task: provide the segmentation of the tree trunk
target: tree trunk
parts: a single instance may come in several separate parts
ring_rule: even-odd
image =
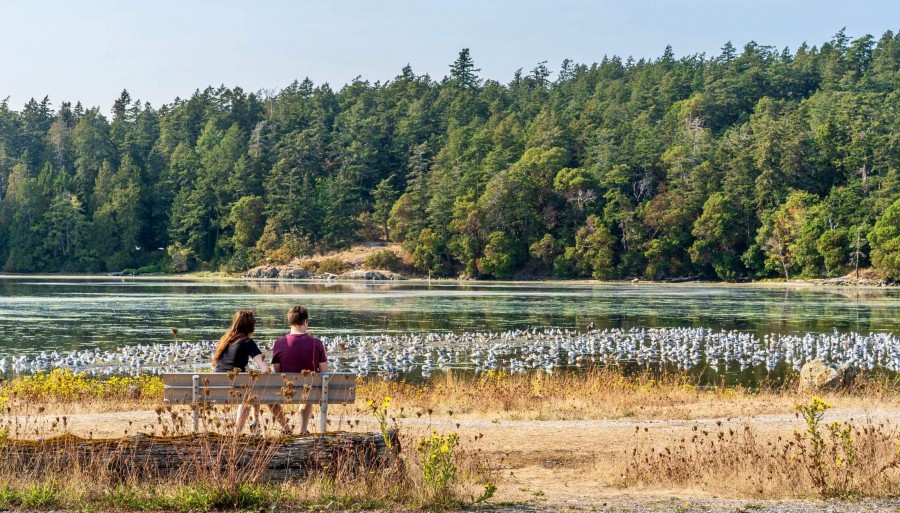
[[[189,481],[214,481],[236,479],[241,482],[301,478],[313,473],[353,472],[383,467],[398,453],[400,447],[396,432],[392,430],[388,433],[392,440],[392,450],[388,450],[381,433],[327,433],[322,435],[269,438],[259,437],[236,437],[211,434],[171,437],[153,437],[141,434],[119,439],[89,439],[68,435],[41,440],[9,440],[0,446],[0,465],[20,473],[42,472],[80,472],[93,475],[104,475],[120,479],[180,477]]]

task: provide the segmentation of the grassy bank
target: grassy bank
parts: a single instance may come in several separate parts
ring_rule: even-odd
[[[57,370],[0,383],[3,414],[0,418],[0,510],[19,509],[194,511],[266,509],[273,506],[295,509],[389,509],[444,510],[485,501],[493,494],[492,474],[472,446],[463,446],[454,432],[399,432],[392,458],[362,468],[353,456],[316,466],[304,478],[270,481],[265,470],[283,441],[269,417],[263,423],[259,437],[233,433],[237,415],[233,406],[203,409],[200,438],[190,433],[189,412],[183,408],[162,406],[162,380],[154,377],[96,379]],[[124,427],[119,436],[130,436],[136,432],[153,433],[155,445],[190,437],[200,444],[175,471],[160,472],[142,463],[118,464],[114,456],[84,456],[84,444],[98,447],[101,455],[111,438],[94,437],[96,418],[87,423],[78,420],[86,411],[113,419],[127,410],[151,410],[155,415],[148,424]],[[379,424],[386,438],[393,409],[389,397],[376,402],[364,402],[357,410],[368,422]],[[22,456],[21,447],[53,447],[38,456]],[[84,437],[55,438],[75,431]],[[206,435],[225,432],[225,437]]]
[[[618,367],[598,367],[577,372],[511,374],[500,372],[489,372],[477,376],[471,373],[443,373],[424,383],[390,382],[377,377],[360,378],[357,388],[358,401],[356,406],[335,408],[339,414],[365,414],[362,404],[369,400],[378,401],[387,396],[394,398],[399,418],[427,415],[446,416],[449,411],[457,418],[493,418],[509,420],[661,419],[686,419],[719,416],[757,415],[787,411],[810,396],[798,391],[796,381],[789,379],[778,385],[765,383],[754,389],[739,386],[699,387],[696,378],[686,374],[626,374]],[[30,413],[38,409],[49,412],[101,412],[156,407],[162,403],[163,386],[161,378],[154,376],[92,378],[62,370],[56,370],[0,382],[0,406],[13,403],[19,412]],[[823,392],[819,395],[834,405],[900,404],[900,376],[868,375],[857,378],[852,387],[839,391]]]
[[[753,499],[817,498],[900,498],[900,384],[897,379],[871,376],[859,379],[852,388],[815,397],[797,392],[794,384],[750,390],[738,387],[697,388],[687,375],[627,376],[610,367],[576,373],[509,375],[444,375],[422,385],[362,378],[354,407],[334,408],[332,429],[367,431],[398,427],[401,439],[398,464],[363,473],[347,471],[319,472],[301,480],[273,483],[248,475],[190,471],[154,481],[115,474],[102,460],[83,468],[59,468],[47,473],[0,469],[0,508],[172,510],[255,509],[272,505],[297,509],[448,509],[485,501],[541,502],[548,497],[569,501],[573,493],[599,501],[613,494],[700,494]],[[161,435],[182,434],[188,425],[188,410],[161,406],[161,381],[152,377],[98,380],[57,371],[0,383],[5,415],[0,420],[0,439],[42,438],[69,431],[89,436],[101,422],[120,437],[143,430]],[[223,409],[204,413],[215,417],[219,432],[227,432],[235,412]],[[225,461],[200,461],[204,468],[229,468]],[[270,417],[265,418],[264,430],[275,429]]]

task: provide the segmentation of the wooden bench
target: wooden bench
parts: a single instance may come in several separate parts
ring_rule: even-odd
[[[198,432],[200,406],[204,404],[242,404],[245,400],[252,404],[319,404],[321,409],[319,421],[319,431],[325,433],[328,404],[351,404],[355,403],[356,377],[354,373],[331,372],[318,374],[310,373],[273,373],[269,374],[243,373],[232,375],[225,373],[163,373],[165,404],[189,404],[193,406],[193,430]]]

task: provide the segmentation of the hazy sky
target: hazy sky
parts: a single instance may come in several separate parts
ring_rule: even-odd
[[[517,68],[529,69],[544,59],[554,71],[565,57],[585,64],[601,60],[604,55],[659,57],[667,43],[672,45],[677,56],[702,52],[715,55],[727,40],[740,47],[749,41],[794,49],[804,41],[819,45],[845,26],[850,37],[900,29],[900,0],[649,0],[589,1],[567,0],[470,1],[328,0],[317,1],[83,0],[0,0],[0,100],[8,95],[15,111],[30,98],[49,95],[55,108],[63,99],[101,106],[105,114],[122,89],[156,106],[210,85],[240,86],[249,91],[281,87],[308,76],[317,83],[328,82],[336,89],[359,75],[368,80],[390,80],[409,62],[415,72],[441,79],[461,48],[469,47],[482,77],[508,82]]]

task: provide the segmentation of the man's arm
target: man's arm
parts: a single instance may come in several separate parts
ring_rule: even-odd
[[[328,372],[328,363],[326,360],[325,362],[321,362],[319,365],[319,372],[323,373]]]
[[[282,372],[281,371],[281,367],[280,363],[275,363],[273,362],[271,367],[273,372],[276,373]]]

